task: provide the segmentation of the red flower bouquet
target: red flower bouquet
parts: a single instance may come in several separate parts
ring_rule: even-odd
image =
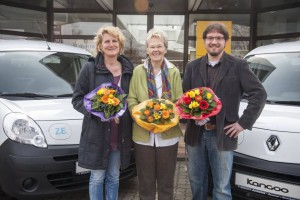
[[[195,119],[199,120],[207,118],[215,115],[219,113],[222,107],[222,104],[218,97],[214,94],[213,90],[207,87],[199,87],[188,91],[182,95],[175,105],[181,118],[186,119]]]

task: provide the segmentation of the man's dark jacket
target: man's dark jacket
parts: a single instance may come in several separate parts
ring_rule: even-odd
[[[214,86],[213,90],[220,99],[222,103],[222,110],[216,115],[217,135],[217,145],[220,150],[235,150],[237,147],[237,138],[230,138],[229,136],[225,135],[224,126],[237,122],[245,129],[251,130],[253,125],[263,109],[267,95],[265,90],[261,83],[251,70],[245,60],[236,58],[224,52],[224,54],[221,60],[221,65],[219,71],[214,79]],[[184,92],[194,88],[206,86],[207,80],[207,55],[206,55],[187,64],[183,82],[183,88]],[[189,145],[194,146],[198,140],[199,134],[202,134],[203,126],[196,125],[194,120],[188,120],[188,122],[185,134],[185,142]],[[239,118],[239,107],[242,96],[245,92],[247,94],[248,106]]]
[[[73,106],[77,111],[81,112],[84,116],[82,127],[82,131],[80,140],[78,161],[80,166],[89,169],[97,170],[98,169],[107,169],[108,163],[110,129],[110,122],[102,122],[99,117],[97,117],[89,113],[85,108],[83,102],[84,95],[85,95],[103,83],[108,82],[113,82],[114,78],[110,71],[105,66],[102,54],[98,54],[95,59],[93,58],[88,61],[84,66],[81,71],[75,86],[72,102]],[[127,109],[124,115],[120,117],[119,132],[119,143],[121,154],[121,168],[123,169],[129,166],[131,153],[130,152],[132,145],[132,119]],[[129,91],[129,85],[133,70],[133,65],[125,56],[119,56],[118,60],[122,65],[121,87],[124,91],[127,95]]]

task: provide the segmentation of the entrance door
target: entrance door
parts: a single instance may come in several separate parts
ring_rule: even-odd
[[[183,63],[184,41],[184,15],[157,15],[149,14],[147,15],[117,15],[117,20],[116,25],[122,30],[126,37],[126,42],[125,55],[130,58],[135,66],[142,63],[147,56],[146,51],[145,38],[146,40],[147,31],[154,27],[155,29],[159,29],[165,31],[168,37],[168,51],[166,55],[167,59],[180,69],[181,73],[183,70]]]

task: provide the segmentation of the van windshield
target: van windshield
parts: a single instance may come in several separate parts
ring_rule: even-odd
[[[300,52],[295,53],[277,53],[256,55],[251,57],[246,58],[252,70],[257,76],[260,80],[264,86],[268,94],[267,101],[277,103],[298,104],[299,106],[300,96]]]
[[[38,95],[66,96],[73,93],[73,87],[80,71],[82,67],[89,57],[86,55],[58,52],[0,52],[0,93],[10,95],[16,94],[17,95]]]

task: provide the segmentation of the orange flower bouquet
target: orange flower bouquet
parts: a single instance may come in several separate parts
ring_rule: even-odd
[[[147,100],[135,106],[132,111],[132,115],[137,124],[145,129],[154,133],[160,133],[165,131],[173,127],[178,124],[179,120],[179,116],[176,110],[175,106],[171,101],[163,99],[157,99],[153,99]]]
[[[218,114],[222,108],[222,104],[218,97],[214,94],[213,90],[207,87],[198,87],[200,88],[195,88],[184,93],[177,102],[176,107],[178,111],[181,118],[186,119],[194,119],[201,120]]]
[[[125,112],[127,108],[127,103],[126,96],[127,96],[124,92],[119,86],[115,84],[110,82],[107,82],[102,84],[98,87],[86,95],[84,97],[84,105],[87,110],[87,111],[96,116],[100,117],[102,121],[109,121],[113,119],[118,123],[118,118],[122,116]]]

